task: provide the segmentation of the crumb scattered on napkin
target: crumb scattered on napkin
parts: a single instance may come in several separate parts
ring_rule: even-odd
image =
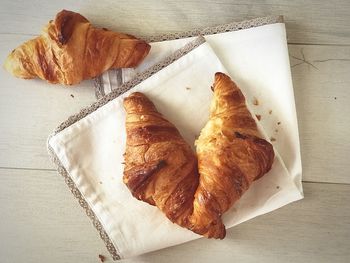
[[[106,258],[106,257],[100,254],[98,256],[101,262],[104,262]]]

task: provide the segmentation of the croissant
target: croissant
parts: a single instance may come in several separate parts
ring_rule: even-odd
[[[135,67],[141,63],[150,50],[150,45],[145,42],[130,35],[113,32],[103,28],[103,29],[93,27],[87,19],[81,15],[74,12],[63,10],[56,15],[54,21],[51,20],[45,28],[40,36],[26,42],[12,51],[7,58],[4,65],[7,70],[12,74],[17,77],[29,79],[38,77],[52,83],[59,83],[67,85],[77,84],[83,80],[95,77],[107,70],[113,68],[122,68]]]
[[[261,177],[271,169],[274,153],[272,145],[268,142],[262,139],[255,122],[246,106],[244,97],[240,90],[230,78],[222,73],[215,73],[214,94],[210,110],[210,119],[202,130],[196,144],[198,167],[196,157],[181,136],[177,129],[160,114],[150,100],[141,93],[133,93],[123,101],[127,113],[126,122],[127,142],[125,156],[124,182],[136,198],[158,207],[171,221],[191,230],[196,233],[211,238],[224,238],[226,233],[221,217],[244,193],[254,181]]]
[[[124,100],[124,107],[127,113],[126,120],[126,128],[127,138],[126,143],[124,175],[123,180],[135,198],[157,206],[171,221],[180,225],[186,227],[188,217],[192,210],[192,206],[194,197],[194,193],[198,185],[197,160],[191,148],[181,136],[176,127],[164,118],[157,110],[154,105],[146,96],[137,92],[132,94]]]
[[[195,196],[192,215],[190,216],[191,230],[207,237],[219,238],[221,239],[225,237],[225,227],[222,222],[221,215],[227,211],[240,198],[253,182],[261,177],[270,170],[274,159],[274,152],[273,147],[270,143],[263,139],[257,128],[256,122],[252,117],[245,103],[245,97],[235,83],[226,75],[222,73],[215,73],[215,81],[212,87],[214,95],[210,108],[210,115],[209,120],[202,130],[198,139],[195,143],[197,152],[199,175],[199,185],[196,191]]]

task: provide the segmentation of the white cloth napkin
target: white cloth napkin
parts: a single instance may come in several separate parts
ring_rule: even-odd
[[[187,142],[192,145],[208,119],[209,109],[212,93],[210,88],[214,79],[214,73],[219,71],[228,73],[224,65],[235,68],[235,74],[229,74],[235,79],[250,102],[252,97],[258,95],[262,103],[268,109],[270,105],[285,124],[291,124],[295,115],[290,109],[294,107],[293,97],[289,97],[292,91],[286,46],[283,42],[268,41],[269,37],[278,36],[284,37],[284,27],[281,25],[276,28],[265,29],[263,34],[258,32],[260,45],[251,45],[250,41],[256,44],[256,39],[252,39],[256,33],[245,32],[241,33],[245,43],[229,43],[226,48],[231,58],[225,58],[222,64],[210,46],[215,47],[215,42],[202,44],[177,60],[140,83],[124,94],[110,101],[106,98],[102,99],[109,102],[99,108],[96,104],[82,112],[90,114],[75,122],[73,117],[67,121],[73,123],[50,137],[48,143],[50,151],[57,159],[60,171],[64,170],[72,180],[103,228],[118,256],[112,253],[114,258],[126,258],[192,240],[201,237],[189,231],[173,224],[156,208],[133,198],[122,181],[123,165],[123,154],[125,150],[125,114],[122,104],[123,98],[131,92],[138,91],[144,92],[155,104],[158,110],[170,121],[175,124]],[[289,174],[276,150],[276,157],[271,171],[261,179],[254,183],[244,196],[223,217],[226,226],[231,227],[259,215],[269,212],[289,203],[302,198],[299,179],[293,174]],[[257,57],[269,58],[266,53],[273,57],[267,64]],[[267,124],[267,130],[263,131],[258,121],[259,129],[265,134],[271,130]],[[282,105],[274,100],[282,100],[286,105]],[[240,48],[232,53],[230,49]]]

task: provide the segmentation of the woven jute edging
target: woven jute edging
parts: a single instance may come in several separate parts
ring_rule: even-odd
[[[50,139],[58,133],[70,126],[119,96],[143,81],[188,53],[205,42],[204,37],[199,37],[182,48],[176,51],[173,55],[166,58],[162,61],[153,66],[144,72],[138,75],[133,79],[123,84],[116,90],[114,90],[91,105],[83,109],[78,113],[69,117],[66,121],[60,124],[48,138],[47,143],[48,152],[52,161],[56,166],[58,172],[64,179],[70,190],[92,222],[106,246],[114,261],[122,258],[116,245],[111,240],[100,221],[90,206],[81,193],[49,143]],[[279,23],[283,22],[283,16],[271,16],[239,22],[236,22],[224,25],[195,30],[179,33],[175,33],[152,37],[143,38],[149,42],[153,42],[177,39],[182,38],[214,34],[233,31],[270,24]],[[101,78],[96,78],[95,81],[96,93],[96,97],[100,97],[104,92],[102,91],[103,85]]]
[[[87,202],[81,193],[49,143],[50,139],[58,133],[95,111],[99,108],[135,86],[159,71],[177,60],[205,42],[204,37],[199,37],[182,48],[178,50],[172,55],[163,60],[142,73],[137,75],[134,79],[124,84],[117,90],[115,90],[91,105],[78,113],[70,117],[56,128],[54,132],[48,137],[47,144],[47,149],[52,161],[56,166],[58,172],[64,179],[71,192],[78,201],[81,207],[83,208],[97,230],[101,238],[104,242],[113,259],[117,260],[121,259],[121,256],[116,245],[111,240],[100,221]]]
[[[284,21],[283,16],[279,15],[280,16],[271,16],[263,17],[237,22],[233,22],[226,24],[216,26],[212,27],[208,27],[200,29],[196,29],[188,31],[165,34],[160,35],[156,36],[151,36],[139,37],[148,42],[156,42],[172,40],[197,36],[202,36],[218,34],[220,33],[236,31],[265,25],[279,23],[283,23]],[[104,85],[101,76],[94,78],[95,94],[96,98],[98,99],[106,95],[105,94]]]
[[[211,35],[220,33],[236,31],[265,25],[277,23],[283,23],[284,21],[283,16],[279,15],[280,16],[271,16],[255,18],[255,19],[241,21],[237,22],[233,22],[226,24],[198,29],[187,31],[171,33],[161,35],[153,36],[146,36],[141,38],[148,42],[156,42],[172,40],[202,35],[203,36],[207,35]]]

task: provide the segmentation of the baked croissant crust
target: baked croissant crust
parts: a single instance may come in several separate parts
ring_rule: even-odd
[[[125,163],[123,180],[130,190],[133,196],[138,199],[157,206],[171,221],[180,225],[186,227],[187,223],[187,219],[192,210],[194,193],[198,185],[197,160],[191,148],[182,137],[176,127],[164,118],[157,110],[154,105],[146,96],[137,92],[132,94],[124,100],[124,107],[126,111],[126,128],[127,138],[126,142]]]
[[[197,153],[199,174],[200,174],[199,185],[195,194],[193,213],[190,218],[192,226],[192,231],[207,237],[219,238],[221,239],[225,237],[225,227],[222,222],[221,217],[244,193],[254,181],[260,178],[270,170],[274,159],[274,154],[273,147],[270,143],[263,139],[258,130],[256,123],[248,109],[245,103],[245,97],[235,83],[226,75],[222,73],[215,73],[215,81],[212,87],[214,94],[210,108],[210,115],[209,120],[202,130],[198,139],[195,144]]]
[[[40,36],[26,42],[12,51],[7,58],[4,66],[10,73],[17,77],[29,79],[38,77],[52,83],[59,83],[67,85],[77,84],[83,80],[92,78],[111,68],[124,68],[135,67],[141,63],[150,50],[150,45],[145,42],[130,35],[113,32],[106,29],[94,28],[87,19],[81,15],[74,12],[63,10],[56,15],[54,21],[51,20],[45,28]]]
[[[274,157],[274,153],[272,145],[261,137],[254,120],[246,106],[244,97],[240,90],[230,78],[222,73],[215,73],[214,94],[211,106],[209,120],[203,129],[196,143],[198,162],[190,147],[184,140],[174,125],[167,121],[156,109],[152,102],[140,93],[133,93],[123,101],[127,113],[126,122],[127,142],[125,156],[124,182],[130,190],[134,197],[156,206],[172,221],[201,235],[211,238],[224,238],[226,232],[221,217],[244,193],[254,181],[261,177],[271,169]]]

